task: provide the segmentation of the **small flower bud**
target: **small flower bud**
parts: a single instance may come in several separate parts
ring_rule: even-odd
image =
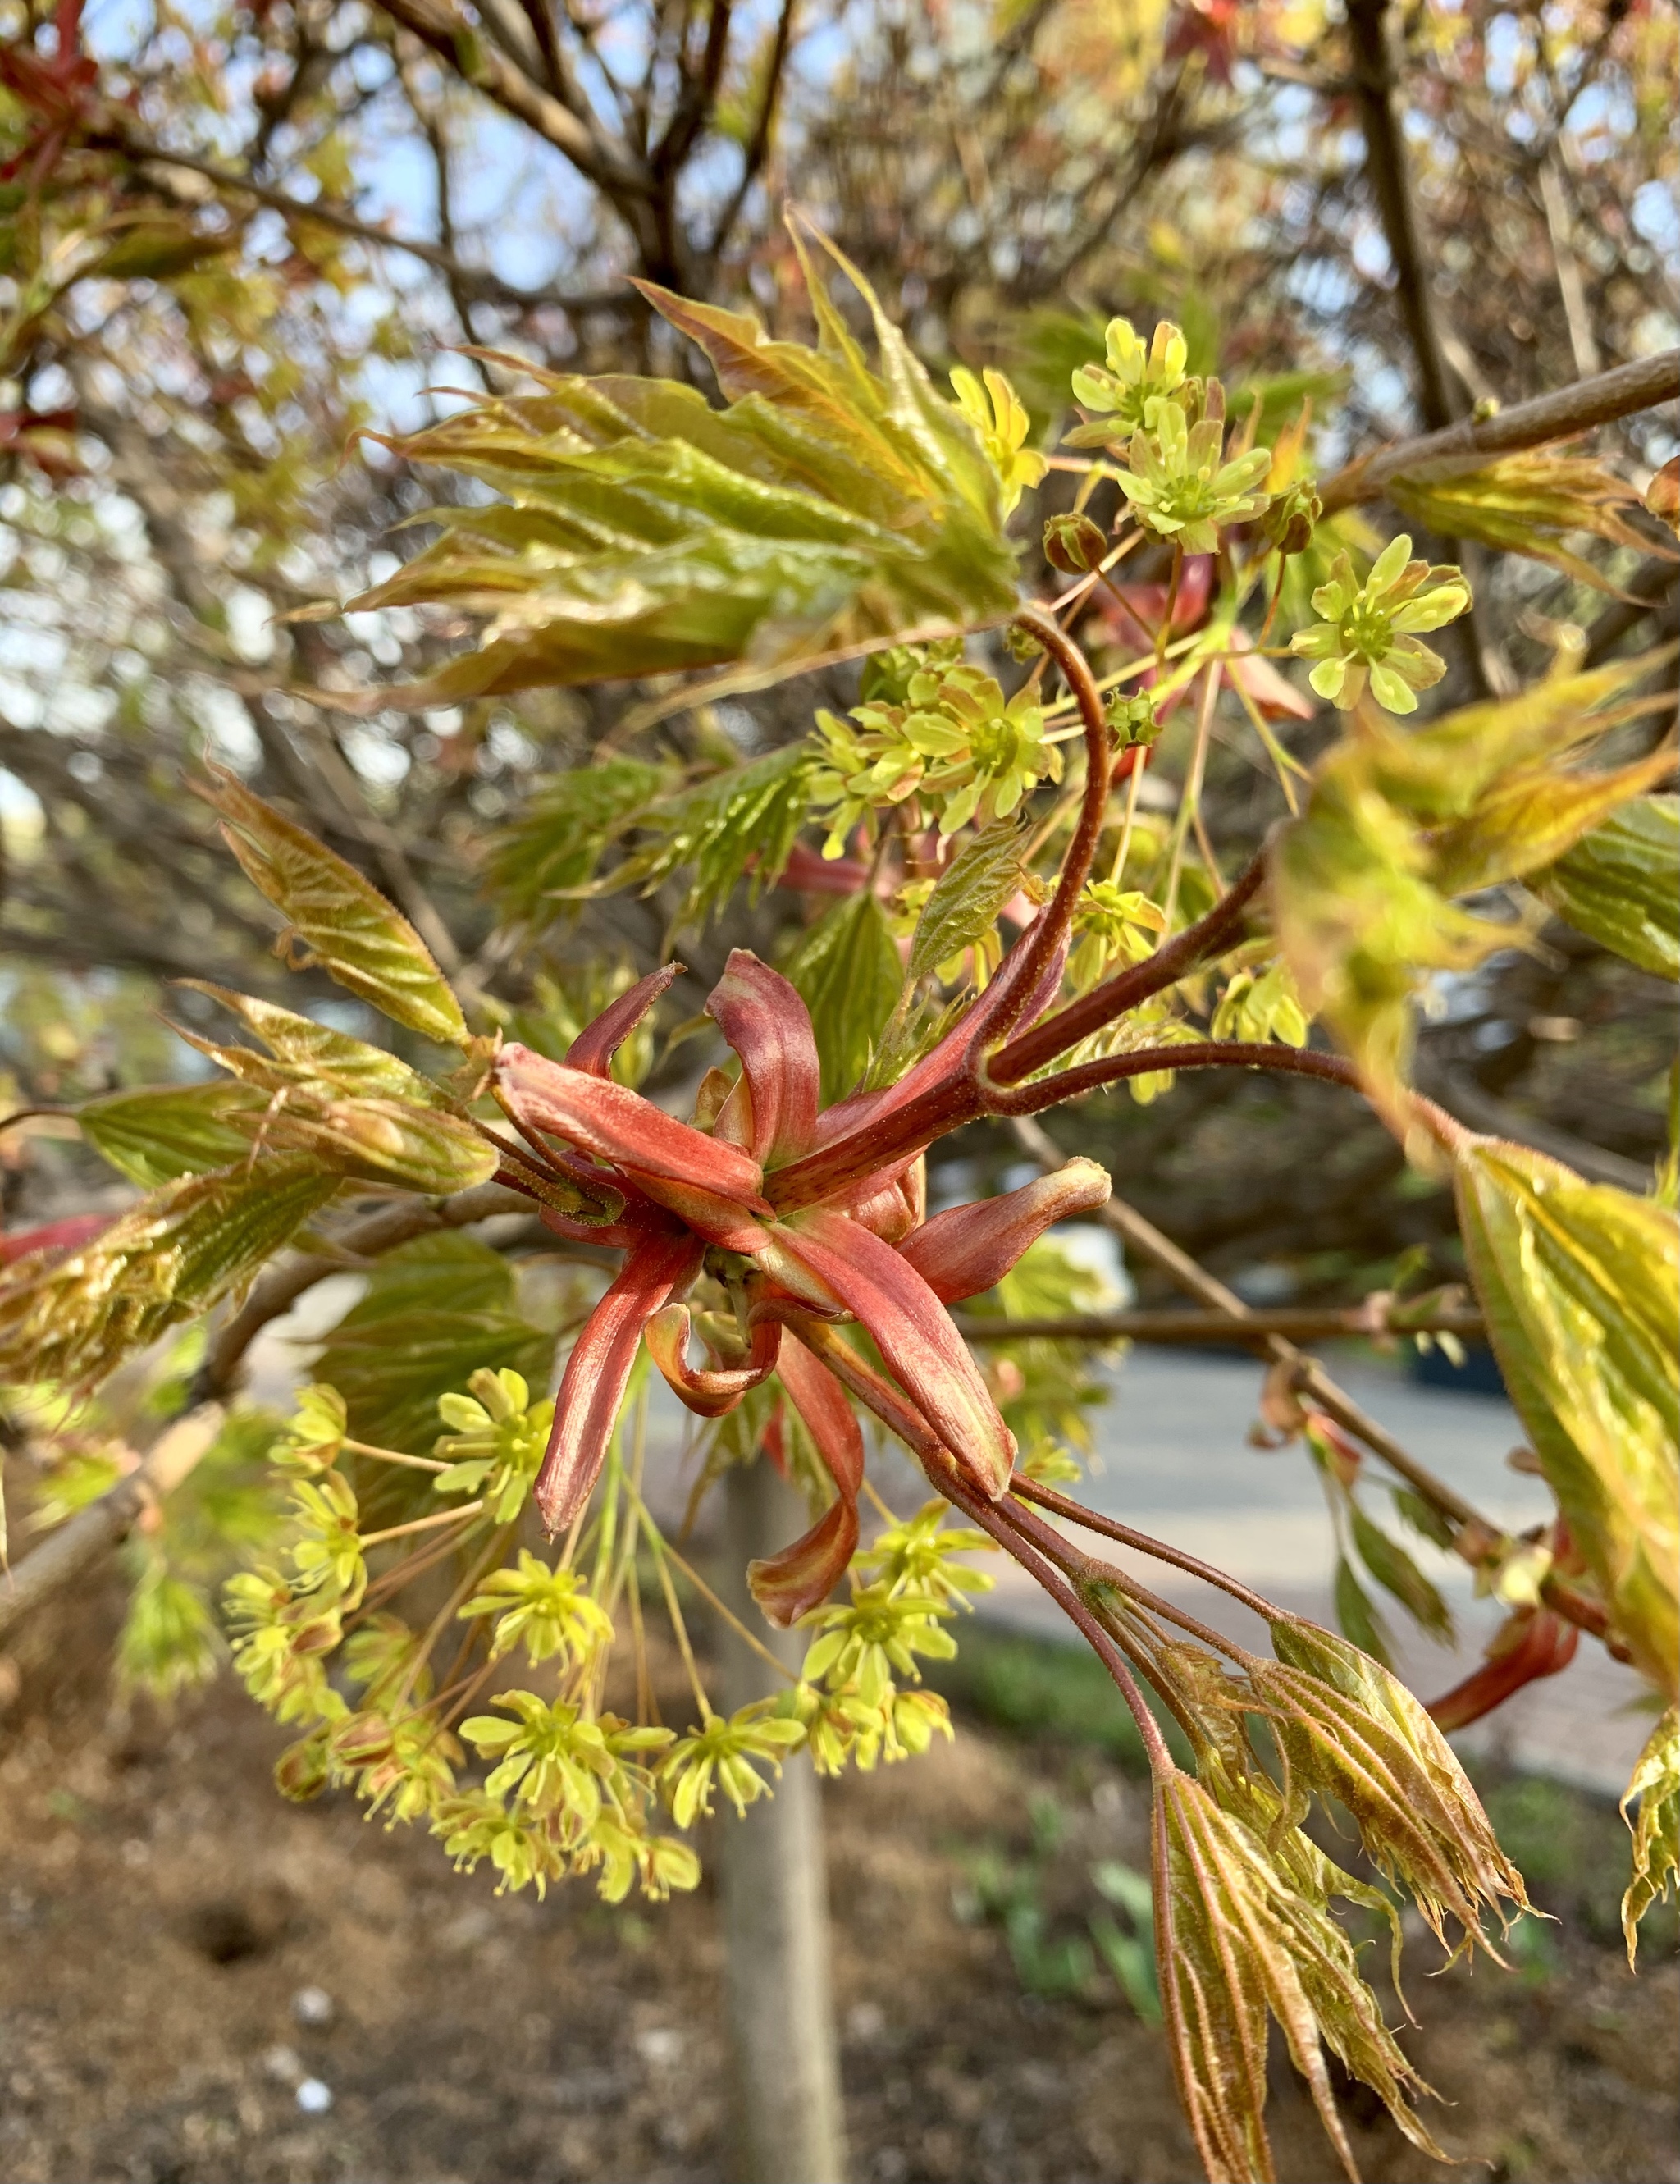
[[[1299,482],[1272,496],[1260,519],[1260,529],[1271,544],[1282,555],[1298,554],[1305,550],[1322,514],[1322,504],[1311,485]]]
[[[1154,699],[1143,693],[1124,694],[1115,691],[1109,694],[1104,705],[1104,721],[1122,749],[1153,746],[1163,731]]]
[[[320,1795],[327,1787],[331,1775],[325,1734],[319,1730],[286,1747],[275,1764],[274,1779],[278,1792],[291,1802],[307,1802]]]
[[[332,1730],[329,1741],[331,1755],[347,1766],[367,1766],[389,1757],[392,1748],[392,1732],[389,1720],[378,1713],[365,1713],[351,1715]]]
[[[1050,517],[1044,525],[1043,542],[1045,558],[1054,568],[1068,574],[1085,574],[1099,566],[1108,548],[1107,536],[1095,522],[1083,514],[1062,514]]]
[[[1023,664],[1030,664],[1041,657],[1043,649],[1037,639],[1022,626],[1012,623],[1004,631],[1004,644],[1012,659]]]

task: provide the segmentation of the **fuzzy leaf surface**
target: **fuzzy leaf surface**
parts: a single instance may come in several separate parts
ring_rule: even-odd
[[[111,1165],[142,1189],[152,1190],[184,1175],[226,1167],[248,1154],[249,1137],[235,1126],[234,1117],[263,1111],[264,1099],[239,1084],[214,1081],[199,1084],[149,1087],[103,1095],[82,1104],[76,1118],[85,1137]]]
[[[53,1259],[37,1254],[14,1262],[0,1284],[0,1377],[83,1385],[97,1381],[130,1354],[243,1284],[334,1192],[339,1180],[301,1161],[268,1157],[203,1174],[181,1177],[131,1208],[81,1249]]]
[[[921,912],[912,940],[907,976],[915,984],[974,943],[993,932],[1001,907],[1018,893],[1026,875],[1021,829],[1011,821],[989,826],[965,847],[937,881]]]
[[[899,956],[883,910],[872,892],[867,889],[836,905],[811,928],[783,969],[809,1009],[821,1060],[821,1095],[825,1106],[850,1093],[860,1077],[898,999],[903,975]]]

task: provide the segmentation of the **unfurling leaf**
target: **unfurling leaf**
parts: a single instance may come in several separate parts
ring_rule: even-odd
[[[280,1006],[202,980],[181,982],[223,1005],[270,1050],[267,1058],[249,1049],[220,1045],[182,1030],[179,1035],[245,1082],[268,1094],[298,1086],[324,1095],[387,1097],[439,1109],[449,1103],[437,1085],[386,1050]]]
[[[270,1157],[176,1180],[131,1208],[85,1245],[62,1256],[33,1255],[14,1262],[0,1282],[0,1378],[82,1384],[97,1381],[128,1355],[244,1283],[336,1190],[339,1179],[300,1161]]]
[[[1526,875],[1525,883],[1551,910],[1578,930],[1642,968],[1672,982],[1680,980],[1680,797],[1661,795],[1638,799],[1582,838],[1554,863]]]
[[[1386,1667],[1392,1660],[1390,1641],[1353,1567],[1345,1557],[1338,1557],[1334,1580],[1333,1599],[1337,1622],[1346,1637],[1362,1652]]]
[[[1291,1825],[1305,1819],[1311,1795],[1341,1803],[1358,1822],[1366,1852],[1390,1880],[1408,1888],[1438,1938],[1449,1914],[1460,1925],[1466,1947],[1483,1940],[1482,1919],[1486,1908],[1499,1913],[1502,1899],[1523,1910],[1528,1908],[1523,1881],[1501,1851],[1476,1795],[1445,1738],[1413,1695],[1372,1658],[1315,1624],[1282,1618],[1271,1625],[1276,1663],[1255,1658],[1246,1663],[1254,1704],[1266,1713],[1287,1764]]]
[[[1637,1797],[1638,1819],[1628,1821],[1633,1835],[1633,1874],[1622,1901],[1622,1916],[1630,1966],[1635,1963],[1638,1925],[1653,1903],[1667,1897],[1680,1867],[1680,1708],[1669,1708],[1644,1746],[1621,1804],[1624,1818]]]
[[[298,967],[317,963],[339,983],[402,1025],[444,1045],[465,1045],[469,1033],[459,1004],[433,958],[408,921],[352,866],[224,771],[217,770],[206,797],[224,821],[224,833],[247,875],[288,922],[281,949],[302,948]]]
[[[431,510],[442,534],[393,577],[351,604],[356,609],[436,602],[488,620],[482,644],[405,691],[380,691],[378,703],[429,706],[520,689],[704,668],[733,670],[709,688],[759,684],[826,657],[999,619],[1016,600],[1017,582],[999,474],[963,410],[939,395],[856,269],[825,244],[870,306],[879,357],[873,372],[826,294],[821,270],[806,259],[807,283],[820,333],[816,348],[770,339],[757,320],[639,284],[655,309],[708,355],[729,405],[715,411],[698,390],[668,381],[546,375],[511,357],[509,368],[538,379],[540,393],[471,404],[425,432],[388,443],[407,460],[465,472],[507,496],[498,504]]]
[[[250,1134],[277,1152],[293,1151],[307,1155],[339,1176],[390,1184],[430,1195],[448,1195],[492,1179],[500,1162],[497,1150],[463,1120],[390,1099],[319,1100],[303,1092],[275,1101],[270,1110],[251,1118]]]
[[[170,1085],[111,1093],[86,1101],[77,1111],[77,1120],[85,1137],[113,1167],[143,1189],[153,1189],[182,1175],[227,1167],[249,1154],[249,1136],[234,1126],[232,1116],[262,1113],[264,1097],[236,1084],[214,1081],[191,1085]]]
[[[1412,2142],[1437,2159],[1446,2159],[1411,2109],[1411,2097],[1426,2089],[1383,2023],[1376,1997],[1361,1976],[1352,1946],[1317,1892],[1302,1887],[1303,1873],[1275,1855],[1266,1838],[1224,1810],[1203,1784],[1175,1771],[1156,1790],[1154,1882],[1161,1948],[1162,2002],[1180,2095],[1211,2184],[1249,2184],[1273,2175],[1264,2120],[1267,2020],[1274,2016],[1349,2177],[1358,2174],[1330,2086],[1324,2045],[1376,2092]]]
[[[872,892],[867,889],[837,904],[811,928],[783,969],[809,1010],[821,1061],[821,1098],[826,1106],[843,1098],[856,1084],[898,1000],[903,979],[899,958],[884,911]]]
[[[1550,866],[1578,837],[1599,826],[1616,805],[1642,794],[1671,760],[1654,759],[1610,772],[1574,772],[1564,764],[1574,752],[1660,700],[1623,696],[1667,655],[1649,655],[1587,674],[1556,678],[1518,696],[1462,709],[1416,733],[1363,721],[1320,762],[1306,813],[1285,828],[1272,857],[1272,897],[1283,953],[1307,1011],[1321,1016],[1360,1067],[1371,1096],[1397,1118],[1413,1041],[1412,1000],[1431,971],[1466,972],[1523,932],[1474,914],[1451,899]]]
[[[1430,1636],[1449,1644],[1455,1635],[1452,1617],[1442,1596],[1407,1551],[1370,1518],[1350,1496],[1349,1513],[1354,1543],[1361,1561],[1372,1577]]]
[[[976,942],[993,933],[1001,907],[1019,892],[1025,876],[1022,830],[1011,820],[989,826],[965,847],[938,879],[921,913],[911,944],[907,977],[914,984]]]
[[[225,1006],[270,1050],[266,1056],[252,1048],[218,1045],[182,1029],[179,1035],[233,1073],[243,1087],[268,1096],[236,1110],[231,1118],[243,1137],[275,1151],[306,1153],[339,1175],[434,1194],[448,1194],[490,1179],[498,1166],[498,1151],[464,1116],[447,1112],[447,1096],[428,1079],[387,1051],[273,1005],[194,981]]]
[[[750,867],[754,873],[753,895],[777,879],[785,867],[806,813],[812,760],[804,747],[796,744],[674,792],[643,810],[637,823],[654,838],[624,861],[603,884],[604,892],[637,884],[648,893],[674,872],[691,870],[689,890],[672,920],[675,927],[701,924],[718,912]]]
[[[1635,489],[1594,460],[1538,448],[1513,454],[1478,470],[1447,477],[1395,474],[1386,480],[1383,490],[1397,508],[1428,531],[1538,559],[1603,591],[1615,588],[1590,563],[1563,545],[1563,539],[1583,532],[1645,554],[1650,541],[1627,523],[1620,511],[1639,503]]]
[[[1497,1140],[1469,1139],[1455,1158],[1458,1204],[1467,1259],[1505,1384],[1566,1522],[1637,1663],[1672,1698],[1680,1667],[1680,1368],[1675,1340],[1675,1296],[1680,1277],[1680,1222],[1661,1206],[1607,1185],[1589,1184],[1547,1156]]]

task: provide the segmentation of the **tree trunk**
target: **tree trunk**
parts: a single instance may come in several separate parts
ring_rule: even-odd
[[[817,1780],[807,1758],[799,1753],[787,1764],[772,1797],[754,1803],[743,1821],[726,1808],[717,1825],[715,1840],[724,1923],[726,1991],[734,2060],[739,2184],[844,2184],[844,2151],[837,2050],[830,1981],[828,1919]],[[802,1498],[762,1459],[726,1473],[722,1596],[743,1623],[791,1666],[797,1666],[807,1642],[803,1634],[774,1632],[745,1589],[745,1564],[787,1544],[809,1521]],[[727,1628],[723,1634],[723,1702],[730,1712],[765,1694],[774,1680],[767,1665]]]

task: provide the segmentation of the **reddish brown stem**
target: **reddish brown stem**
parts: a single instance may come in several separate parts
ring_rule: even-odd
[[[1265,851],[1260,853],[1210,911],[1140,963],[1103,983],[1065,1008],[1012,1039],[993,1056],[989,1075],[995,1084],[1016,1083],[1107,1024],[1181,979],[1201,963],[1232,944],[1241,930],[1248,906],[1260,889],[1266,877]]]
[[[1172,1049],[1144,1061],[1084,1080],[1077,1070],[1031,1088],[1015,1101],[999,1091],[1192,971],[1198,963],[1231,945],[1242,928],[1243,909],[1264,881],[1264,861],[1258,856],[1213,910],[1139,966],[1107,982],[1062,1011],[1003,1045],[992,1057],[986,1083],[981,1083],[977,1061],[954,1067],[953,1073],[880,1122],[874,1122],[766,1178],[766,1192],[780,1212],[816,1202],[857,1178],[910,1157],[943,1136],[986,1114],[1029,1115],[1104,1082],[1143,1070],[1199,1065],[1182,1057],[1199,1054],[1201,1066],[1238,1066],[1282,1053],[1293,1058],[1261,1065],[1354,1082],[1331,1057],[1316,1054],[1303,1060],[1292,1050],[1214,1044]]]
[[[1019,1500],[1032,1502],[1104,1537],[1130,1546],[1204,1580],[1237,1599],[1270,1623],[1281,1618],[1283,1612],[1223,1572],[1194,1557],[1089,1509],[1054,1489],[1032,1481],[1018,1472],[1012,1474],[1010,1490]]]
[[[1143,1075],[1202,1067],[1245,1067],[1305,1075],[1358,1089],[1359,1078],[1354,1066],[1342,1057],[1311,1050],[1297,1050],[1276,1045],[1209,1041],[1191,1045],[1147,1048],[1082,1064],[1050,1078],[1008,1092],[987,1086],[984,1112],[1010,1117],[1031,1115],[1106,1084]]]
[[[789,1323],[845,1385],[913,1451],[936,1490],[994,1539],[1032,1574],[1080,1630],[1104,1663],[1135,1718],[1154,1773],[1172,1765],[1165,1743],[1129,1667],[1115,1644],[1065,1580],[1017,1535],[1007,1511],[987,1499],[964,1477],[954,1457],[933,1432],[925,1418],[829,1326],[790,1312]]]
[[[1055,661],[1079,710],[1084,732],[1087,776],[1077,826],[1049,906],[1035,923],[1026,944],[1026,956],[1009,999],[990,1028],[992,1036],[1001,1041],[1013,1029],[1059,944],[1069,931],[1077,901],[1088,875],[1106,812],[1110,788],[1110,747],[1102,697],[1082,649],[1051,616],[1031,606],[1020,611],[1015,622],[1039,642]]]

